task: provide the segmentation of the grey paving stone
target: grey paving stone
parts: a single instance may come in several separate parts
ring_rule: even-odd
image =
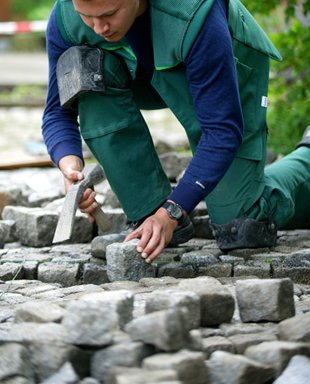
[[[232,353],[234,353],[234,346],[233,344],[228,338],[220,336],[212,336],[214,337],[203,338],[202,341],[203,352],[205,353],[206,359],[209,359],[213,352],[220,350],[220,351],[224,351]]]
[[[107,292],[104,291],[100,292],[94,292],[82,295],[79,299],[86,302],[94,302],[98,306],[104,308],[106,312],[116,314],[119,327],[123,329],[126,324],[132,320],[133,316],[133,303],[134,297],[132,293],[128,290],[119,290]]]
[[[246,263],[243,265],[235,265],[233,268],[233,276],[235,277],[248,276],[254,276],[258,278],[265,279],[269,279],[271,275],[271,269],[270,264],[257,262],[258,263],[262,265],[254,265],[251,263]]]
[[[0,220],[0,244],[1,244],[0,248],[3,248],[5,243],[10,242],[17,240],[16,235],[15,237],[16,229],[15,220]],[[1,191],[0,193],[0,201],[1,199]],[[0,210],[1,212],[1,208],[0,206]]]
[[[153,345],[164,351],[176,351],[181,349],[187,345],[189,341],[189,331],[183,311],[179,309],[174,309],[170,310],[166,310],[158,311],[138,317],[126,325],[125,330],[134,341],[142,341],[145,343]]]
[[[142,367],[150,370],[171,369],[176,371],[181,382],[188,384],[208,384],[208,371],[204,361],[205,357],[203,353],[199,352],[193,352],[184,349],[175,353],[157,354],[153,356],[148,357],[144,359]]]
[[[93,357],[91,359],[91,363],[90,368],[91,376],[101,381],[105,381],[109,370],[111,368],[114,366],[133,367],[139,367],[141,364],[143,359],[155,353],[155,349],[149,345],[146,345],[140,342],[132,342],[128,342],[120,343],[113,345],[94,353]]]
[[[103,378],[90,377],[91,356],[102,356],[95,366],[98,370],[110,362],[106,384],[180,384],[197,383],[199,368],[194,369],[196,363],[186,368],[185,357],[174,360],[175,368],[166,369],[166,365],[171,363],[170,355],[177,355],[186,348],[188,353],[202,353],[204,369],[219,351],[226,352],[229,357],[227,361],[217,357],[219,369],[212,372],[228,375],[212,381],[215,376],[203,375],[203,383],[215,384],[232,382],[241,384],[271,382],[276,378],[280,379],[292,358],[300,355],[309,357],[309,341],[303,342],[294,340],[308,340],[308,317],[298,318],[310,312],[309,258],[310,252],[310,230],[279,231],[279,245],[272,249],[235,250],[227,255],[221,252],[213,239],[194,238],[181,247],[167,248],[152,264],[154,275],[130,281],[130,275],[119,281],[107,282],[105,251],[107,244],[97,244],[104,247],[95,249],[95,243],[80,243],[86,216],[77,217],[78,228],[72,239],[72,243],[31,247],[16,242],[17,229],[27,230],[21,225],[25,213],[32,224],[38,223],[40,214],[32,209],[18,213],[19,225],[13,220],[6,220],[12,233],[5,241],[5,248],[0,250],[0,264],[12,263],[23,267],[23,279],[4,282],[0,276],[0,345],[16,344],[26,349],[36,382],[52,379],[58,384],[71,377],[61,370],[67,362],[79,377],[72,379],[80,384],[99,384]],[[247,323],[240,322],[239,308],[234,306],[237,281],[248,280],[250,274],[276,283],[276,277],[289,278],[295,283],[293,291],[297,316],[293,317],[278,324],[264,321]],[[205,206],[196,210],[191,215],[196,228],[203,237],[209,236],[206,225],[207,211]],[[123,229],[126,220],[123,212],[111,209],[112,233],[101,236],[116,241],[114,233]],[[141,365],[141,350],[147,348],[154,354],[146,358],[157,358],[159,369],[131,368],[127,365]],[[51,268],[51,279],[58,277],[57,283],[42,283],[37,272],[46,263],[60,267],[56,274]],[[196,308],[187,302],[188,297],[199,295],[199,304],[204,303],[204,310],[199,313],[204,316],[205,323],[197,321]],[[18,374],[4,380],[2,384],[34,384],[34,380]],[[83,304],[67,329],[63,324],[73,302]],[[35,205],[49,196],[26,192],[24,202]],[[40,211],[57,213],[62,203],[55,201]],[[269,299],[269,304],[279,296],[276,289],[271,289],[266,295]],[[124,328],[136,321],[135,328],[131,335]],[[210,324],[210,316],[217,319],[209,328],[200,328]],[[184,265],[179,261],[183,258],[187,264],[188,253],[191,257],[190,264]],[[267,374],[266,365],[274,373],[270,379]],[[106,195],[100,195],[100,202],[108,202]],[[83,305],[94,307],[90,310],[82,309]],[[136,331],[137,342],[130,339]],[[23,232],[33,241],[36,237]],[[190,286],[190,294],[186,293],[186,285]],[[77,339],[83,344],[76,344]],[[185,373],[181,378],[178,373]],[[298,369],[303,372],[304,366]],[[155,311],[145,315],[150,310]]]
[[[62,343],[66,336],[66,330],[62,325],[54,323],[41,323],[43,324],[26,322],[24,323],[12,323],[0,324],[0,345],[6,342],[27,344],[32,343]]]
[[[8,281],[14,279],[22,279],[24,275],[24,272],[23,267],[21,264],[5,262],[4,264],[0,264],[0,279],[6,281]]]
[[[236,355],[222,351],[217,351],[212,354],[210,359],[207,362],[207,366],[209,370],[209,376],[211,383],[240,384],[250,383],[253,384],[261,384],[270,382],[273,377],[273,372],[272,368],[256,362],[240,355]]]
[[[200,297],[196,293],[188,291],[166,290],[159,290],[161,291],[156,291],[147,296],[145,303],[145,312],[148,313],[168,309],[180,308],[184,308],[188,311],[185,312],[186,319],[189,329],[199,328],[201,320]]]
[[[127,280],[139,281],[142,277],[155,277],[155,269],[152,265],[147,263],[136,250],[136,242],[130,242],[126,243],[115,243],[108,246],[106,251],[107,265],[107,273],[110,281]]]
[[[47,253],[41,253],[37,251],[32,252],[28,251],[22,251],[22,249],[18,249],[20,250],[14,251],[16,252],[10,251],[6,254],[0,258],[1,263],[17,263],[36,262],[40,263],[44,262],[48,262],[52,260],[52,255],[51,255]]]
[[[178,381],[178,376],[176,372],[172,370],[164,370],[152,371],[145,369],[137,368],[119,367],[115,366],[109,370],[105,384],[147,384],[145,383],[152,384],[158,383],[162,384],[166,383],[166,379],[169,384],[184,384]]]
[[[295,310],[293,295],[293,285],[290,279],[269,279],[267,280],[251,279],[236,282],[236,288],[237,300],[241,318],[243,322],[273,321],[278,322],[287,318],[294,316]]]
[[[23,245],[38,247],[49,245],[52,243],[53,234],[56,227],[58,216],[55,212],[49,211],[44,211],[39,208],[33,208],[18,206],[20,207],[6,206],[3,211],[3,218],[6,220],[14,220],[16,223],[16,235]]]
[[[310,311],[307,313],[293,317],[289,319],[285,320],[280,323],[278,328],[279,334],[279,339],[282,340],[292,341],[299,342],[310,342]]]
[[[162,277],[167,276],[173,277],[177,279],[188,278],[192,278],[196,276],[196,274],[193,266],[191,265],[182,265],[181,263],[177,262],[173,262],[163,265],[159,266],[158,271],[158,277]]]
[[[66,336],[64,340],[68,343],[75,345],[93,347],[101,347],[110,344],[112,340],[112,333],[118,326],[118,317],[116,312],[108,312],[104,306],[100,306],[98,302],[94,301],[77,301],[72,303],[67,307],[67,312],[64,317],[62,323],[63,326],[66,331]]]
[[[310,372],[310,359],[304,356],[294,356],[291,360],[288,366],[283,373],[273,384],[308,384],[309,380]]]
[[[269,332],[272,334],[277,334],[277,329],[278,325],[275,323],[244,323],[238,322],[236,323],[226,324],[224,323],[220,325],[220,329],[226,337],[227,337],[239,334],[257,334],[263,332]]]
[[[139,284],[146,287],[150,287],[154,288],[159,287],[166,287],[175,286],[179,283],[177,279],[173,277],[169,276],[163,276],[165,277],[157,278],[159,277],[153,278],[142,278],[139,282]]]
[[[29,353],[25,347],[21,345],[13,343],[8,343],[0,346],[0,381],[2,382],[15,376],[19,376],[23,377],[27,379],[32,383],[34,383],[34,372],[32,366],[30,362],[30,358]]]
[[[278,266],[274,266],[273,269],[273,277],[276,278],[283,278],[287,277],[291,279],[294,283],[308,284],[309,286],[310,282],[310,268],[308,267],[292,267]]]
[[[276,341],[277,339],[276,335],[273,334],[269,332],[261,332],[257,334],[252,333],[250,334],[238,334],[231,336],[228,337],[229,340],[233,345],[235,352],[239,354],[243,354],[246,349],[251,346],[260,344],[261,343],[271,341]]]
[[[281,373],[287,366],[292,357],[296,355],[304,355],[310,357],[310,343],[300,343],[281,341],[273,341],[271,342],[264,342],[258,345],[252,346],[246,349],[245,356],[251,359],[259,362],[266,365],[272,366],[275,372],[275,376],[279,376]]]
[[[24,274],[24,278],[28,280],[32,280],[37,279],[37,271],[39,263],[40,262],[32,261],[28,261],[30,262],[25,262],[23,265]]]
[[[89,372],[89,368],[90,352],[72,345],[66,344],[63,342],[36,342],[30,344],[28,348],[31,358],[31,363],[35,370],[36,378],[37,382],[41,382],[49,378],[58,372],[66,363],[70,363],[78,374],[82,377],[86,376]]]
[[[42,382],[42,384],[75,384],[79,379],[78,375],[76,373],[73,368],[71,364],[67,362],[62,366],[60,370],[50,377]]]
[[[218,325],[224,322],[231,322],[235,307],[235,302],[233,297],[227,288],[214,278],[210,277],[197,277],[197,278],[181,281],[178,288],[185,290],[192,291],[199,295],[201,308],[201,326],[213,326]]]
[[[107,267],[104,265],[100,265],[93,263],[87,263],[83,265],[82,280],[84,285],[85,284],[96,284],[98,285],[103,284],[109,282],[109,279],[107,273]]]
[[[78,284],[79,274],[79,269],[80,267],[78,263],[69,263],[65,262],[60,264],[58,263],[48,262],[50,263],[43,263],[38,266],[38,279],[43,282],[50,283],[58,283],[64,286],[70,286]]]
[[[31,302],[27,302],[20,305],[16,308],[15,322],[20,323],[24,322],[45,323],[54,322],[59,323],[62,319],[66,311],[58,305],[47,301],[40,301],[36,302],[32,301]]]
[[[92,256],[101,259],[106,260],[106,249],[108,245],[118,242],[122,242],[125,238],[125,235],[121,235],[116,233],[114,234],[110,234],[98,236],[94,238],[91,242],[91,252]]]
[[[195,268],[202,267],[207,267],[211,265],[219,263],[219,259],[217,258],[213,255],[208,253],[207,250],[197,250],[199,251],[194,251],[186,253],[183,254],[181,258],[181,263],[185,265],[191,265]]]
[[[211,265],[207,267],[199,267],[198,270],[197,275],[200,276],[208,276],[217,278],[222,277],[230,277],[232,276],[233,268],[231,264],[225,263],[219,263],[217,264]]]

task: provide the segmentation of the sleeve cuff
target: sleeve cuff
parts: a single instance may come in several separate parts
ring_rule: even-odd
[[[70,141],[63,141],[63,142],[55,146],[51,152],[51,157],[54,163],[58,166],[58,164],[61,158],[71,155],[79,157],[83,162],[83,155],[81,146],[77,144]]]
[[[168,198],[168,199],[173,201],[182,206],[182,207],[189,215],[199,203],[199,202],[205,198],[208,192],[197,185],[190,184],[183,180],[180,181]]]

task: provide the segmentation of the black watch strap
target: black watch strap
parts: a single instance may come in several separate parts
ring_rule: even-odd
[[[180,224],[183,224],[185,217],[183,209],[179,204],[169,201],[167,201],[161,206],[166,209],[168,214],[170,218],[177,221],[179,225]]]

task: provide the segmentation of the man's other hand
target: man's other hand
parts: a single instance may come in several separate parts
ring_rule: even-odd
[[[83,170],[83,161],[77,156],[70,155],[64,157],[60,160],[58,165],[64,177],[65,192],[67,193],[71,185],[84,179]],[[83,194],[79,203],[79,208],[81,212],[88,214],[88,220],[92,223],[95,219],[92,215],[93,210],[99,206],[95,199],[96,193],[89,187]]]

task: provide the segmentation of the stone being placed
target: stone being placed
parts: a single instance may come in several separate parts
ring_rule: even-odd
[[[132,241],[128,242],[120,243],[115,243],[108,246],[106,250],[107,268],[107,273],[110,280],[111,281],[127,280],[138,281],[145,277],[155,277],[155,269],[152,265],[147,263],[136,250],[137,241]]]
[[[248,280],[239,280],[236,284],[236,290],[237,300],[241,318],[243,322],[251,322],[268,321],[279,322],[295,315],[295,310],[293,284],[290,279],[271,279],[267,280],[253,279]]]

